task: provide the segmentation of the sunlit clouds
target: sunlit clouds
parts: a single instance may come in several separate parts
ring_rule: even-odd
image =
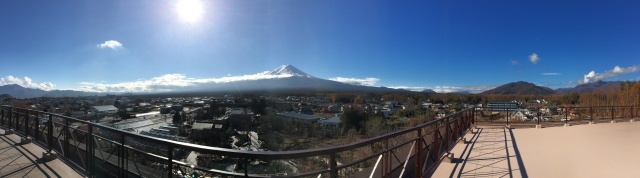
[[[329,78],[329,80],[355,85],[368,86],[375,86],[380,79],[376,78],[370,78],[372,77],[362,79],[354,78],[336,77],[332,78]]]
[[[531,53],[533,54],[529,55],[529,61],[533,64],[537,64],[540,59],[538,55],[535,53]]]
[[[81,82],[79,90],[91,92],[152,92],[175,91],[184,87],[197,86],[202,84],[215,83],[222,83],[253,80],[268,79],[291,77],[293,75],[265,75],[261,73],[260,74],[236,76],[230,76],[218,78],[201,78],[203,79],[189,78],[183,74],[167,74],[149,79],[145,80],[144,79],[131,82],[111,83],[113,84],[105,83]]]
[[[114,50],[117,49],[122,48],[123,45],[119,42],[115,40],[108,40],[101,44],[98,44],[97,47],[103,49],[107,48],[114,49]]]
[[[50,82],[34,83],[31,78],[28,77],[18,78],[10,75],[3,78],[0,78],[0,86],[14,84],[16,84],[26,88],[39,89],[43,90],[48,91],[53,89],[55,85]]]
[[[603,73],[596,73],[595,71],[591,71],[587,74],[584,75],[583,79],[579,80],[577,84],[582,84],[595,82],[603,80],[607,78],[613,77],[625,74],[636,72],[640,69],[638,65],[634,65],[636,66],[632,66],[624,68],[623,67],[615,66],[612,70],[608,70]]]
[[[563,74],[560,73],[541,73],[541,75],[550,76],[558,76]]]
[[[392,86],[387,88],[400,89],[402,89],[412,91],[418,91],[416,92],[423,91],[429,89],[434,91],[438,93],[461,93],[465,92],[472,93],[480,93],[494,88],[498,86],[495,85],[476,85],[472,86],[446,86],[424,87],[420,87],[398,86]]]

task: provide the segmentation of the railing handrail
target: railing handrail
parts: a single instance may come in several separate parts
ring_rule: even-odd
[[[47,112],[25,108],[14,107],[4,105],[3,108],[11,108],[37,112],[39,113],[52,115],[56,117],[72,120],[74,122],[78,122],[121,134],[131,137],[159,143],[169,143],[176,148],[184,148],[202,153],[219,155],[224,156],[230,156],[239,158],[256,159],[267,160],[290,159],[310,157],[323,155],[350,150],[377,142],[400,135],[415,131],[438,122],[444,121],[452,117],[457,116],[466,111],[475,108],[467,108],[461,111],[416,126],[366,139],[341,145],[301,150],[275,151],[251,151],[239,150],[201,145],[181,142],[138,134],[107,126],[96,123],[54,113]]]

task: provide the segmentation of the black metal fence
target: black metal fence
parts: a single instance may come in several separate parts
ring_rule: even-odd
[[[427,177],[431,175],[442,159],[473,125],[476,111],[472,108],[413,127],[364,140],[337,146],[314,149],[290,151],[247,151],[206,146],[180,142],[136,134],[91,122],[47,112],[3,106],[0,112],[0,124],[33,139],[34,143],[44,148],[91,177],[179,177],[192,176],[241,177],[328,177]],[[233,160],[236,164],[217,162],[205,165],[189,163],[184,159],[193,151],[205,156]],[[294,159],[305,164],[293,164],[294,170],[279,170],[277,165],[290,164]],[[234,167],[231,171],[228,166]]]

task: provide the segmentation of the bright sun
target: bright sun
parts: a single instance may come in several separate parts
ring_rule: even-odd
[[[185,21],[192,24],[197,22],[201,19],[204,14],[204,12],[202,4],[199,0],[178,0],[178,1],[176,5],[176,10],[180,18]]]

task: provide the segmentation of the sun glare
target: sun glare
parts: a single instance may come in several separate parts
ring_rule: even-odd
[[[198,0],[179,0],[176,5],[176,10],[179,16],[182,20],[187,22],[190,23],[195,23],[199,21],[201,21],[200,20],[204,14],[203,6],[202,3]]]

